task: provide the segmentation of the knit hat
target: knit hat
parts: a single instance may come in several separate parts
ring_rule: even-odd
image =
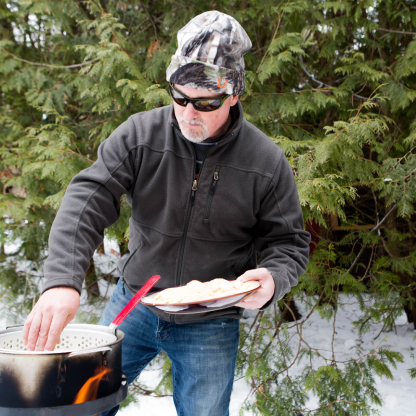
[[[252,44],[247,34],[240,24],[233,17],[217,11],[208,11],[193,18],[188,24],[178,31],[177,37],[178,41],[178,48],[166,72],[167,80],[173,84],[177,84],[196,89],[227,94],[241,95],[245,89],[244,77],[245,73],[244,54],[251,48]]]

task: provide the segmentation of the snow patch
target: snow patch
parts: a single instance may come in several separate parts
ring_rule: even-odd
[[[350,349],[356,346],[356,341],[353,339],[347,339],[344,343],[345,348],[349,350]]]
[[[398,403],[397,397],[392,395],[388,395],[385,400],[385,406],[386,408],[391,410],[396,409],[396,407]]]

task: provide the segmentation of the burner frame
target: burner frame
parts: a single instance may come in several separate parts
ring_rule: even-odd
[[[30,413],[30,416],[91,416],[112,408],[118,405],[126,398],[128,391],[128,381],[126,376],[123,372],[120,389],[116,392],[104,397],[91,401],[83,403],[53,407],[33,408],[10,408],[0,407],[0,414],[3,416],[26,416]]]

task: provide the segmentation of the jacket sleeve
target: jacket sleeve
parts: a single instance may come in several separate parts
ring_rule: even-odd
[[[254,244],[257,252],[261,254],[261,261],[259,267],[264,267],[268,269],[275,281],[275,294],[261,309],[265,309],[280,299],[296,285],[299,277],[305,273],[309,258],[309,250],[310,234],[304,230],[303,216],[293,172],[288,161],[282,152],[277,164],[275,173],[269,184],[268,189],[260,208],[258,225],[255,234]]]
[[[99,147],[97,161],[90,167],[82,171],[73,178],[67,189],[60,208],[54,221],[50,232],[48,257],[44,265],[44,279],[43,292],[53,287],[60,286],[74,287],[80,293],[84,278],[94,252],[104,239],[104,229],[117,221],[120,213],[120,197],[133,187],[135,175],[135,154],[137,150],[136,132],[134,122],[130,118],[113,132]]]

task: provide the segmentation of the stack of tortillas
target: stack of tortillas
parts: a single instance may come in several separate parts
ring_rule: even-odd
[[[247,292],[260,286],[259,281],[253,281],[241,282],[236,280],[230,281],[218,278],[205,283],[195,280],[191,281],[185,286],[169,288],[154,294],[147,297],[147,300],[154,304],[163,304],[167,305],[178,304],[184,304],[198,302],[208,301],[225,297],[236,295]]]

